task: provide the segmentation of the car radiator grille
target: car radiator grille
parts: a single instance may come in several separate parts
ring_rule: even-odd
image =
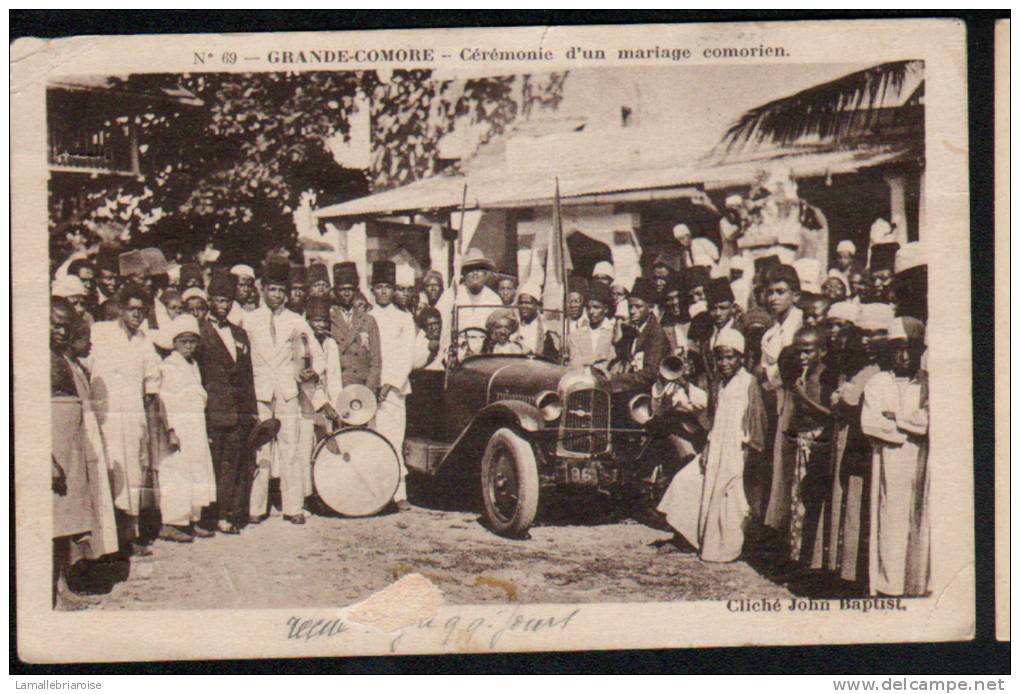
[[[598,454],[606,452],[609,446],[610,393],[599,390],[581,390],[569,393],[564,409],[561,437],[561,445],[564,451],[587,454]]]

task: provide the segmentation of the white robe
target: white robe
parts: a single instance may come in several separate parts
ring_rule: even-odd
[[[91,391],[96,414],[106,446],[115,507],[132,516],[137,516],[141,509],[150,505],[152,493],[146,482],[146,472],[149,466],[144,395],[158,392],[160,379],[159,357],[149,339],[140,331],[129,337],[121,321],[96,322],[91,329],[92,352],[86,364],[91,374]]]
[[[160,368],[162,378],[159,394],[166,411],[167,427],[175,433],[180,443],[180,449],[161,461],[159,466],[160,508],[164,524],[182,526],[198,520],[201,509],[216,500],[215,476],[208,441],[205,418],[206,392],[202,385],[200,371],[195,361],[190,363],[175,351],[162,361]]]
[[[908,552],[914,507],[925,493],[924,474],[924,458],[928,424],[928,412],[921,404],[922,388],[919,382],[883,371],[876,374],[865,384],[861,417],[862,430],[873,442],[869,558],[869,585],[871,594],[904,595]],[[895,419],[884,417],[883,412],[894,413]]]
[[[748,393],[753,377],[742,368],[720,390],[712,428],[703,454],[704,468],[704,483],[699,512],[698,535],[701,558],[706,561],[725,562],[737,560],[741,553],[744,539],[743,526],[749,511],[749,505],[745,495],[743,479],[745,461],[744,446],[750,441],[744,424],[749,402]]]

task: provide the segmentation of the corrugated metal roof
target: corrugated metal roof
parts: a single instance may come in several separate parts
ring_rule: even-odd
[[[632,199],[634,191],[656,191],[660,193],[671,191],[674,197],[689,197],[702,188],[709,190],[751,183],[762,168],[780,167],[791,170],[796,178],[852,173],[863,169],[913,158],[914,152],[907,146],[872,146],[853,149],[820,151],[784,150],[758,154],[749,158],[693,162],[689,164],[664,165],[625,169],[614,168],[610,162],[602,172],[565,172],[559,175],[561,199],[567,204],[595,196],[608,203],[616,193]],[[427,210],[459,208],[467,184],[467,209],[494,207],[524,207],[552,203],[556,176],[547,172],[508,172],[491,169],[457,176],[435,176],[397,188],[316,210],[313,214],[318,219],[385,215]]]

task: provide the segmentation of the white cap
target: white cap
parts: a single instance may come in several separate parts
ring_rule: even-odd
[[[395,285],[405,287],[414,286],[415,282],[415,275],[414,270],[410,265],[404,264],[397,264],[395,270]]]
[[[200,298],[207,302],[208,302],[208,297],[206,292],[202,289],[198,287],[191,287],[182,294],[182,302],[185,303],[192,298]]]
[[[849,291],[847,279],[838,269],[833,268],[828,271],[826,279],[836,279],[840,281],[843,285],[846,290]]]
[[[860,305],[860,310],[855,323],[859,328],[866,330],[888,330],[894,318],[894,311],[891,305],[882,303],[869,303]]]
[[[689,315],[692,319],[699,314],[705,312],[707,309],[707,303],[703,301],[699,301],[694,303],[689,306]]]
[[[602,275],[603,276],[607,276],[611,278],[615,278],[615,270],[613,264],[607,261],[599,261],[595,265],[592,273],[593,277]]]
[[[72,274],[68,274],[54,281],[51,290],[51,296],[56,297],[87,296],[87,291],[84,285],[78,276]]]
[[[730,207],[739,206],[743,204],[743,199],[739,194],[734,194],[726,197],[724,203],[724,207]]]
[[[888,333],[888,339],[891,340],[900,339],[905,340],[908,338],[902,318],[894,318],[889,326]]]
[[[801,285],[801,290],[805,292],[816,293],[820,292],[820,278],[821,264],[816,258],[803,257],[794,261],[793,266],[796,272]]]
[[[740,332],[732,328],[725,328],[719,332],[715,342],[715,347],[728,347],[741,354],[745,353],[745,338]]]
[[[255,278],[255,272],[249,265],[239,264],[233,266],[230,270],[230,274],[240,277],[245,277],[253,279]]]
[[[719,258],[719,251],[716,245],[709,239],[702,237],[698,237],[692,241],[691,250],[691,256],[694,265],[711,266],[715,264]]]
[[[923,250],[920,242],[911,242],[896,251],[894,262],[894,273],[896,274],[920,266],[926,265],[926,261]]]
[[[185,333],[192,333],[196,335],[200,334],[198,323],[196,318],[190,313],[184,312],[179,315],[172,321],[168,327],[167,336],[174,339]]]
[[[840,319],[857,324],[861,305],[850,301],[842,301],[831,305],[826,316],[831,319]]]
[[[517,293],[518,300],[521,296],[526,294],[541,303],[542,299],[542,290],[540,285],[530,280],[529,282],[520,287]]]
[[[840,241],[837,245],[836,252],[839,253],[844,252],[848,252],[852,254],[856,254],[856,246],[853,241],[846,239]]]
[[[674,226],[672,231],[674,239],[678,241],[682,238],[690,238],[692,235],[687,225],[681,223]]]

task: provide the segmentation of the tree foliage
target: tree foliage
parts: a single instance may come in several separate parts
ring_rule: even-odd
[[[460,121],[479,126],[479,145],[503,132],[516,118],[529,116],[536,108],[555,108],[561,98],[565,73],[458,80],[436,80],[428,70],[406,70],[381,80],[376,72],[317,72],[225,73],[133,75],[115,83],[116,89],[95,94],[96,108],[111,114],[103,127],[114,133],[134,124],[140,146],[141,178],[53,176],[50,185],[51,253],[57,259],[74,246],[93,242],[112,225],[133,247],[158,242],[169,255],[187,255],[211,242],[224,251],[224,260],[256,262],[272,247],[294,248],[297,240],[292,212],[309,192],[319,204],[330,204],[434,174],[440,170],[439,143]],[[329,144],[337,137],[349,137],[351,117],[367,99],[371,114],[372,167],[366,172],[344,169],[335,159]],[[155,94],[187,90],[203,103],[199,107],[159,98],[121,107],[114,93]],[[74,119],[74,113],[56,113],[51,118]]]

